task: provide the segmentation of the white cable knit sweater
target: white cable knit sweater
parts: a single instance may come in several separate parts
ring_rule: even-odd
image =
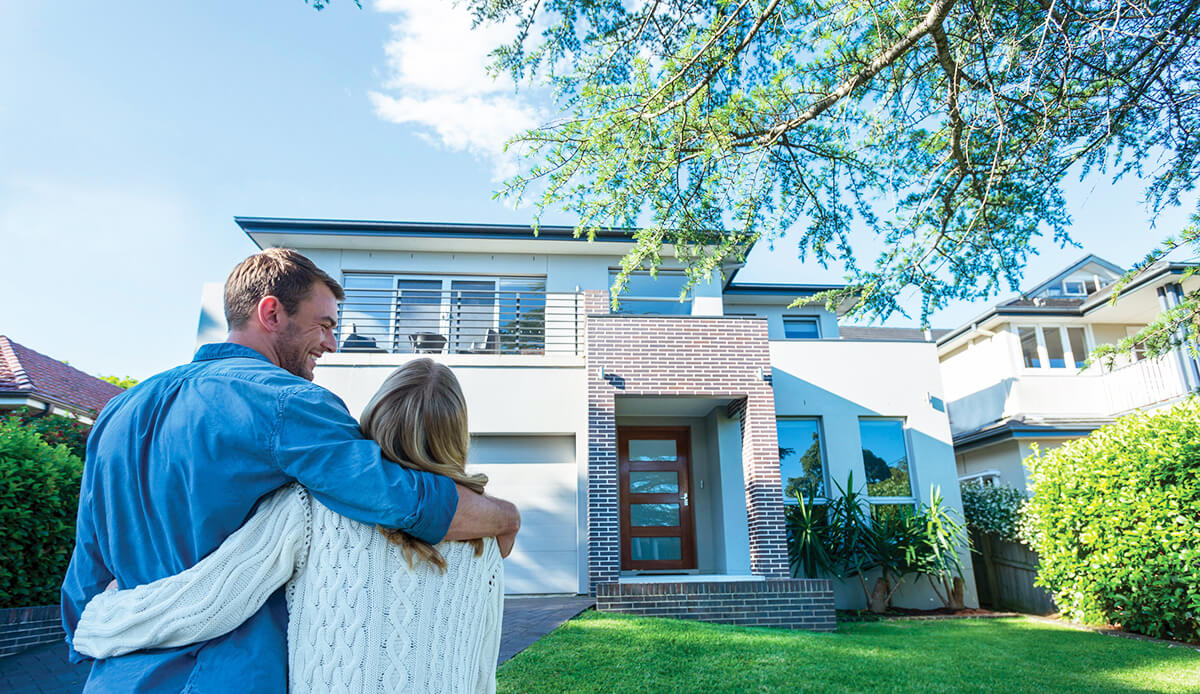
[[[403,692],[494,692],[503,607],[502,560],[496,540],[487,538],[480,558],[469,543],[444,542],[436,546],[449,564],[444,574],[424,562],[411,569],[399,549],[374,528],[343,517],[312,500],[303,488],[293,483],[270,495],[239,530],[190,570],[136,588],[100,593],[88,603],[78,624],[73,644],[80,653],[102,659],[141,649],[179,646],[214,638],[232,630],[261,607],[274,591],[287,582],[289,667],[290,692],[368,693]]]

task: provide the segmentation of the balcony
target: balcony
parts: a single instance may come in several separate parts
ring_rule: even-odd
[[[541,291],[496,289],[493,282],[454,282],[460,284],[492,285],[478,288],[456,286],[448,289],[401,282],[396,288],[346,288],[346,299],[339,308],[339,351],[343,353],[493,355],[554,355],[577,356],[583,354],[583,300],[579,293],[553,293]]]
[[[1154,359],[1144,359],[1112,370],[1102,377],[1112,413],[1119,414],[1146,407],[1150,407],[1171,401],[1187,394],[1188,389],[1174,355],[1167,355]]]

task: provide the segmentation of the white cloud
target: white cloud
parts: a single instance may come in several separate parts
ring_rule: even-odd
[[[487,73],[488,52],[514,37],[514,29],[504,26],[471,27],[471,16],[464,8],[451,3],[426,0],[376,0],[375,10],[399,15],[385,48],[388,59],[388,74],[380,90],[368,94],[377,116],[389,122],[414,125],[449,150],[466,151],[491,161],[496,177],[504,177],[516,172],[514,159],[503,152],[503,144],[512,136],[539,123],[544,118],[537,108],[515,93],[515,86],[507,74],[494,79]]]

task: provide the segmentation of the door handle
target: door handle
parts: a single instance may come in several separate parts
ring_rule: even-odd
[[[689,502],[689,496],[686,492],[681,495],[682,506],[687,507]]]

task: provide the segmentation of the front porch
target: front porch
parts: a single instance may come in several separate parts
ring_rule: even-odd
[[[759,319],[658,316],[619,316],[589,311],[587,334],[588,405],[588,587],[600,610],[721,622],[832,630],[834,617],[833,590],[828,581],[793,580],[788,567],[770,361],[765,322]]]

